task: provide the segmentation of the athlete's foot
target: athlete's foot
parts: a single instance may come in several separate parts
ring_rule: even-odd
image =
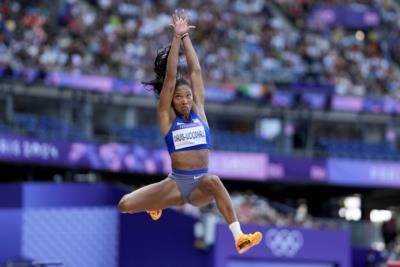
[[[146,211],[155,222],[156,220],[160,219],[160,218],[162,214],[162,210],[153,210],[149,211]]]
[[[245,253],[247,251],[254,246],[259,244],[261,242],[262,238],[262,234],[260,232],[256,232],[252,234],[241,234],[236,242],[236,248],[239,254]]]

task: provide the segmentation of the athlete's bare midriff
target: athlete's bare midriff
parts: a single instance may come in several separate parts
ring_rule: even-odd
[[[171,154],[170,153],[172,163],[172,167],[175,169],[184,170],[196,170],[201,169],[208,168],[209,156],[209,150],[207,149],[201,149],[199,150],[188,150],[175,152]]]

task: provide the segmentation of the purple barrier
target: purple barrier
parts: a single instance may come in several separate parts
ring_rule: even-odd
[[[399,100],[389,99],[385,99],[384,103],[383,104],[383,110],[385,113],[394,114],[400,114],[400,102]]]
[[[122,267],[208,267],[213,267],[211,252],[207,251],[199,250],[195,248],[195,240],[193,232],[194,226],[197,220],[193,217],[182,214],[172,209],[167,209],[163,211],[162,218],[156,222],[152,221],[147,214],[143,213],[135,214],[124,214],[120,216],[120,223],[119,266]]]
[[[68,87],[74,89],[95,91],[104,92],[118,92],[127,94],[146,95],[153,95],[152,91],[147,89],[141,82],[122,80],[104,76],[92,75],[77,75],[59,72],[51,72],[48,73],[46,82],[50,85]],[[230,88],[226,87],[211,87],[206,89],[206,98],[211,100],[224,101],[232,100],[235,96],[235,88]]]
[[[313,109],[320,109],[324,108],[326,100],[326,96],[325,95],[320,93],[315,93],[307,92],[303,94],[302,95],[302,101],[309,107]]]
[[[301,93],[305,92],[310,93],[317,93],[326,95],[335,93],[335,88],[333,84],[325,83],[312,83],[292,82],[294,83],[284,84],[277,84],[278,89],[280,90],[284,90],[288,91]]]
[[[331,107],[332,109],[338,111],[345,111],[358,112],[362,111],[363,103],[363,98],[354,96],[335,96],[332,98]]]
[[[351,242],[349,233],[342,231],[309,229],[291,228],[280,228],[271,226],[245,225],[243,227],[246,232],[259,231],[263,233],[264,237],[262,243],[255,247],[250,251],[238,257],[233,245],[232,235],[226,225],[218,225],[214,255],[215,262],[214,267],[223,267],[227,266],[234,267],[244,266],[248,267],[265,266],[293,266],[305,266],[309,267],[318,266],[331,267],[335,266],[342,267],[350,267],[351,257]]]
[[[120,92],[129,94],[146,95],[152,94],[152,92],[146,89],[140,82],[130,81],[125,81],[109,77],[89,75],[79,75],[57,72],[50,72],[47,77],[47,83],[56,86],[63,86],[75,89],[80,89],[104,92]],[[257,99],[263,97],[264,91],[265,91],[262,84],[241,84],[237,85],[233,84],[225,84],[218,87],[207,87],[206,92],[206,97],[208,100],[219,101],[223,102],[233,100],[236,96],[236,92],[239,91],[244,96]],[[287,91],[278,91],[273,94],[274,103],[278,105],[287,106],[291,105],[294,92],[302,92],[315,93],[319,94],[318,96],[312,95],[306,98],[312,98],[312,102],[321,102],[322,93],[332,93],[334,89],[333,85],[320,84],[307,84],[296,83],[283,86]]]
[[[117,93],[147,96],[153,96],[153,92],[144,86],[140,82],[123,80],[113,78],[104,76],[90,75],[77,75],[59,72],[49,72],[46,81],[49,85],[65,87],[78,90],[96,91],[106,93],[119,92]],[[295,94],[300,92],[302,103],[312,109],[320,109],[324,108],[327,98],[327,93],[333,93],[333,86],[326,84],[310,84],[292,83],[294,84],[279,85],[280,90],[273,93],[271,99],[271,105],[281,107],[289,107],[293,105],[295,100]],[[391,99],[375,98],[367,98],[352,96],[333,96],[331,103],[332,110],[359,112],[363,111],[377,113],[382,112],[395,114],[400,113],[400,101]],[[225,102],[234,100],[239,92],[241,96],[255,99],[262,99],[265,95],[265,91],[262,84],[242,84],[238,85],[232,84],[225,84],[219,87],[207,87],[206,92],[206,99],[212,101]],[[19,69],[14,71],[16,76],[24,76],[23,80],[32,81],[33,77],[38,75],[37,71],[30,69]],[[0,67],[0,77],[1,71],[5,70]]]
[[[269,159],[268,166],[268,180],[278,180],[292,182],[325,182],[327,178],[327,173],[325,165],[325,161],[319,160],[301,159],[282,157],[278,157],[274,156]]]
[[[51,141],[43,141],[31,138],[8,135],[0,135],[0,161],[71,167],[77,167],[115,172],[131,172],[151,174],[168,174],[170,170],[170,159],[167,150],[150,150],[140,146],[111,143],[103,144]],[[261,153],[227,152],[221,151],[211,151],[210,172],[220,176],[225,179],[261,180],[274,179],[293,181],[313,181],[324,182],[326,177],[324,162],[304,159],[292,159],[284,157],[273,157],[269,158],[267,154]]]
[[[319,3],[314,9],[308,17],[307,22],[308,26],[312,28],[325,28],[329,27],[333,25],[339,25],[347,28],[364,29],[376,27],[380,24],[380,18],[379,13],[376,9],[363,5],[332,6],[324,5]]]
[[[205,91],[205,96],[207,100],[222,102],[226,102],[229,101],[234,100],[235,96],[236,93],[235,88],[229,88],[211,87],[207,87]]]
[[[264,180],[267,175],[267,171],[268,155],[261,153],[249,153],[227,152],[213,151],[211,154],[211,159],[209,169],[211,173],[214,173],[222,177],[227,177],[235,179],[263,180]]]
[[[117,209],[118,200],[130,188],[113,185],[97,183],[93,184],[73,183],[58,184],[52,183],[20,183],[0,185],[0,238],[1,242],[0,259],[0,266],[11,266],[5,263],[13,259],[27,258],[42,261],[56,262],[61,261],[66,266],[118,266],[119,232],[120,215]],[[100,256],[107,252],[108,258],[103,260]],[[12,266],[22,266],[22,264],[13,263]],[[97,236],[93,233],[103,233]]]
[[[23,192],[21,184],[2,184],[0,187],[0,238],[1,242],[0,257],[0,266],[4,266],[3,265],[7,259],[12,258],[18,258],[21,254],[21,237],[22,235],[20,226],[22,222],[22,213],[20,209],[22,205],[23,199]]]
[[[17,208],[21,207],[23,203],[23,199],[22,194],[23,196],[23,191],[21,186],[17,184],[2,184],[0,187],[0,208]]]
[[[58,86],[62,86],[74,89],[87,90],[103,92],[119,92],[128,94],[132,94],[147,95],[152,93],[143,86],[140,82],[120,80],[105,76],[93,75],[78,75],[66,73],[58,72],[51,72],[48,73],[46,82],[51,85]]]
[[[295,267],[334,267],[350,267],[350,236],[347,232],[326,230],[290,228],[279,228],[271,226],[251,225],[242,225],[244,231],[261,231],[264,235],[263,242],[244,255],[238,255],[234,247],[233,237],[226,224],[217,224],[215,244],[209,251],[196,250],[193,230],[196,219],[171,209],[165,209],[162,219],[154,223],[146,213],[117,215],[117,211],[109,210],[105,212],[95,209],[116,205],[115,198],[120,196],[130,189],[106,184],[75,184],[28,183],[0,186],[2,192],[10,190],[14,187],[20,193],[14,197],[25,199],[22,207],[0,209],[0,240],[5,244],[0,251],[0,266],[7,259],[20,256],[30,256],[34,258],[70,260],[64,256],[74,254],[73,259],[83,263],[93,258],[86,256],[100,251],[113,252],[119,251],[119,266],[155,266],[198,267],[202,266],[225,267],[288,266]],[[82,245],[79,233],[83,233],[84,229],[91,230],[89,234],[103,232],[102,237],[89,238]],[[101,266],[91,263],[76,266]],[[110,215],[118,217],[118,220],[110,219]],[[9,195],[4,196],[0,194],[0,201]],[[54,236],[68,237],[55,239]],[[119,242],[113,243],[119,237]],[[119,231],[119,236],[115,236]],[[156,252],[157,257],[153,257]]]
[[[39,182],[30,183],[22,183],[2,184],[0,187],[0,208],[4,208],[8,209],[15,208],[55,207],[74,206],[74,207],[83,206],[87,207],[92,206],[116,206],[122,195],[121,190],[108,184],[95,183],[91,184],[83,183],[63,183],[62,185],[50,182]]]
[[[50,182],[49,183],[43,182],[41,183],[25,183],[21,185],[23,201],[21,207],[26,208],[40,208],[47,207],[55,208],[72,206],[77,207],[114,206],[116,207],[123,193],[115,187],[108,184],[96,183],[63,183],[62,185]]]
[[[0,135],[0,160],[5,161],[24,163],[72,167],[79,167],[119,172],[117,171],[155,173],[165,172],[165,152],[151,151],[138,146],[133,146],[110,143],[105,144],[75,143],[55,141],[44,141],[25,137],[6,135]]]
[[[130,81],[125,81],[109,77],[90,75],[79,75],[57,72],[50,72],[47,77],[47,83],[56,86],[62,86],[74,89],[87,90],[103,92],[119,92],[128,94],[145,95],[152,95],[153,93],[145,88],[140,82]],[[329,85],[323,85],[303,84],[297,83],[284,86],[287,91],[278,91],[273,94],[272,103],[278,106],[289,107],[293,101],[293,94],[295,91],[312,93],[306,96],[307,101],[313,108],[321,106],[321,101],[324,101],[324,95],[321,93],[333,92],[333,86]],[[206,92],[206,96],[207,100],[224,102],[234,100],[238,91],[244,96],[251,98],[258,99],[264,97],[265,91],[262,84],[225,84],[218,87],[207,87]]]
[[[284,107],[291,107],[293,104],[294,99],[294,95],[292,92],[284,91],[275,91],[272,95],[272,97],[271,102],[273,106]]]
[[[47,82],[52,85],[59,85],[71,88],[79,88],[89,90],[94,90],[98,91],[107,92],[111,91],[112,85],[112,78],[100,76],[82,75],[67,74],[65,73],[53,72],[48,74],[47,78]]]
[[[23,215],[22,211],[18,208],[2,208],[0,211],[0,220],[1,224],[0,231],[1,249],[0,252],[0,266],[6,266],[5,262],[11,258],[18,258],[21,256],[22,238],[22,233],[21,226],[23,219]]]
[[[367,112],[374,113],[382,113],[384,110],[384,103],[385,103],[384,99],[376,98],[364,98],[362,110]]]
[[[350,185],[374,187],[378,186],[383,187],[400,187],[400,163],[398,162],[377,161],[363,160],[330,159],[327,161],[328,175],[328,182],[331,184]]]
[[[363,112],[361,111],[372,113],[381,113],[400,114],[400,101],[392,99],[379,98],[367,97],[366,98],[355,96],[334,96],[331,103],[331,107],[333,110],[340,111]]]
[[[66,155],[69,149],[69,144],[65,143],[58,142],[57,144],[54,142],[48,142],[22,137],[7,135],[0,135],[0,160],[4,161],[26,163],[32,163],[37,164],[44,163],[47,165],[64,165],[66,161],[65,155]]]
[[[375,266],[386,266],[385,264],[386,260],[385,251],[380,251],[374,250],[370,248],[363,248],[359,247],[357,248],[353,248],[352,251],[352,267],[356,267]]]

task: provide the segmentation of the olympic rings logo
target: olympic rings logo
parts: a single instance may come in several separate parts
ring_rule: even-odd
[[[271,250],[272,254],[278,257],[292,257],[303,247],[304,239],[303,234],[298,230],[278,229],[272,228],[267,231],[265,240],[267,247]]]

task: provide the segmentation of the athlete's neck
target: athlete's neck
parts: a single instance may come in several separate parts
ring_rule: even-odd
[[[179,114],[178,116],[182,118],[185,122],[188,122],[191,118],[191,113],[186,113],[188,114]]]

